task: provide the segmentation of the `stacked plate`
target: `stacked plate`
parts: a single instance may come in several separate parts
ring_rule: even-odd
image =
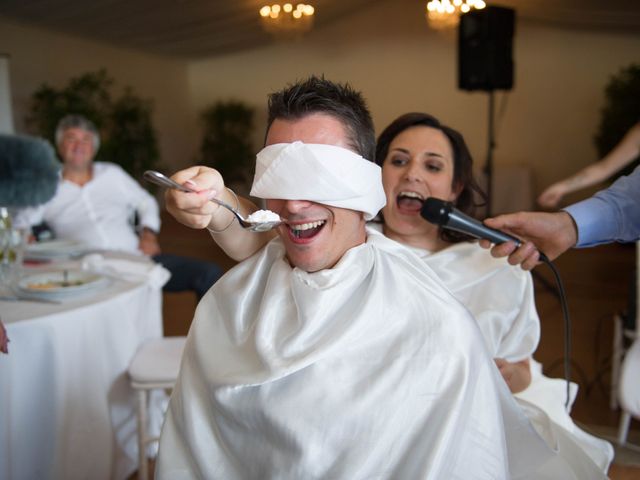
[[[23,276],[18,282],[17,288],[21,294],[37,298],[59,298],[87,293],[105,286],[109,281],[107,277],[96,273],[81,271],[52,271],[33,274]]]
[[[77,242],[68,240],[53,240],[49,241],[30,244],[26,245],[24,256],[26,260],[36,261],[63,260],[83,255],[88,250],[85,246]]]

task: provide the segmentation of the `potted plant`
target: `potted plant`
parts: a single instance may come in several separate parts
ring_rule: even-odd
[[[101,147],[97,155],[97,159],[118,164],[127,172],[140,181],[144,170],[158,168],[160,160],[157,137],[152,121],[152,101],[139,98],[131,88],[125,88],[123,93],[114,98],[113,89],[114,81],[104,69],[95,72],[90,72],[70,79],[67,85],[58,89],[44,83],[32,96],[29,113],[26,118],[26,124],[33,133],[47,139],[55,146],[55,131],[58,121],[67,114],[81,114],[91,120],[101,132]],[[149,187],[148,183],[143,182],[144,187]]]
[[[251,140],[253,125],[254,110],[243,102],[234,100],[217,102],[203,112],[201,118],[204,128],[204,134],[201,146],[201,162],[214,168],[220,172],[228,185],[239,194],[247,195],[255,163],[255,154]]]
[[[612,76],[605,89],[605,104],[601,111],[601,120],[594,139],[600,159],[608,153],[617,145],[628,130],[636,123],[640,121],[640,64],[631,64]],[[639,159],[636,160],[620,171],[614,176],[627,175],[638,165]]]

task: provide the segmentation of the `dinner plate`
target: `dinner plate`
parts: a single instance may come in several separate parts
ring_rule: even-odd
[[[49,241],[28,244],[25,249],[25,258],[28,260],[43,260],[66,259],[76,256],[81,255],[87,251],[86,246],[78,242],[70,240],[51,240]]]
[[[92,291],[104,286],[109,282],[108,278],[98,273],[79,271],[67,271],[66,279],[63,271],[49,271],[23,276],[18,282],[18,290],[23,293],[31,296],[45,298],[54,298],[80,294]]]

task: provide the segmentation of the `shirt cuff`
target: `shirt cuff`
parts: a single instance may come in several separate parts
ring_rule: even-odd
[[[155,215],[144,214],[140,214],[140,228],[147,228],[155,232],[159,232],[161,225],[159,216]]]
[[[570,214],[576,223],[578,237],[576,247],[588,247],[605,243],[615,236],[617,226],[615,218],[607,204],[595,196],[562,209]]]

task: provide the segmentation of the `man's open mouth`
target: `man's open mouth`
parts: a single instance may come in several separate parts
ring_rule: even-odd
[[[316,236],[324,226],[326,222],[325,220],[317,221],[299,224],[289,224],[288,228],[290,236],[294,240],[305,240],[310,239]]]
[[[425,200],[423,196],[415,192],[407,191],[403,191],[398,194],[396,199],[396,203],[400,211],[411,212],[420,212],[420,211]]]

